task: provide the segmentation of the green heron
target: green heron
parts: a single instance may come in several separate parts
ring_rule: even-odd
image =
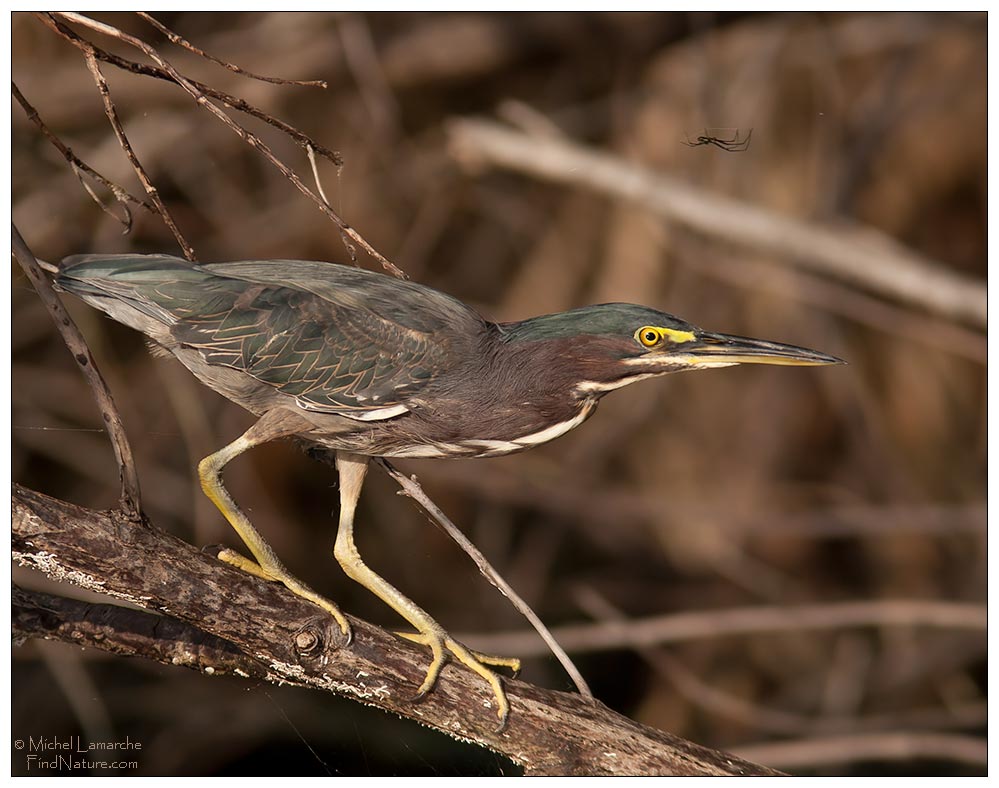
[[[226,549],[218,557],[263,579],[278,581],[331,614],[349,639],[351,627],[339,608],[294,578],[225,490],[220,473],[231,460],[257,444],[297,434],[335,450],[340,482],[339,524],[333,552],[346,574],[382,599],[417,630],[401,635],[431,648],[432,660],[417,697],[431,691],[449,653],[492,685],[502,726],[510,709],[495,667],[519,668],[518,660],[480,654],[455,641],[433,618],[363,563],[353,540],[355,511],[370,457],[429,458],[490,457],[522,451],[557,438],[588,419],[605,393],[644,379],[673,372],[743,364],[816,365],[842,363],[832,356],[795,346],[708,332],[661,311],[631,304],[602,304],[510,323],[490,323],[461,301],[428,287],[355,268],[321,262],[282,260],[195,264],[167,255],[78,255],[63,260],[56,285],[147,336],[172,354],[205,384],[260,417],[241,437],[199,463],[201,486],[242,539],[254,559]]]

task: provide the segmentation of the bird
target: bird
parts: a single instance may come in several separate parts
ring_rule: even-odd
[[[416,630],[396,633],[429,648],[432,658],[416,698],[430,693],[449,657],[481,676],[492,689],[501,730],[511,712],[499,669],[519,670],[519,660],[480,653],[455,640],[434,618],[364,563],[354,542],[355,511],[371,458],[488,458],[520,452],[556,439],[591,418],[602,396],[635,382],[675,372],[749,364],[810,366],[846,363],[834,356],[797,346],[706,331],[663,311],[635,304],[606,303],[510,322],[492,322],[458,299],[428,286],[355,267],[319,261],[272,260],[196,263],[165,254],[83,254],[63,259],[54,284],[144,335],[154,347],[175,357],[201,382],[259,417],[245,433],[198,463],[198,475],[204,492],[234,529],[253,558],[226,547],[217,554],[222,561],[264,579],[277,582],[330,614],[349,643],[352,627],[338,606],[293,577],[222,484],[222,471],[234,458],[265,442],[300,435],[335,452],[341,509],[332,553],[346,574],[379,597]]]

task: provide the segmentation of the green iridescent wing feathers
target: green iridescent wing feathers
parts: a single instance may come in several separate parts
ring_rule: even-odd
[[[171,334],[177,342],[197,350],[208,363],[237,369],[295,399],[302,408],[331,412],[363,420],[386,418],[406,411],[406,401],[420,391],[445,364],[449,349],[442,344],[440,329],[454,323],[456,306],[474,336],[473,325],[482,319],[455,299],[420,285],[396,282],[382,275],[338,265],[300,261],[260,261],[198,265],[163,256],[156,265],[147,258],[96,258],[84,265],[114,264],[112,272],[88,280],[120,297],[127,290],[134,305],[162,322],[169,321]]]

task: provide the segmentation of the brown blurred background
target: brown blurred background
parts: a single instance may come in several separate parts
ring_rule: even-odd
[[[632,203],[506,170],[464,167],[449,145],[449,120],[483,115],[530,134],[559,135],[718,194],[821,226],[874,227],[949,270],[986,281],[986,19],[984,14],[340,14],[160,13],[156,18],[208,52],[262,75],[329,81],[329,89],[274,85],[243,78],[171,45],[135,15],[99,16],[153,43],[182,73],[252,102],[343,154],[343,171],[319,165],[332,207],[414,279],[461,297],[495,320],[509,320],[601,301],[634,301],[665,309],[706,328],[804,345],[844,357],[850,366],[822,369],[738,368],[649,382],[612,394],[586,426],[533,452],[492,461],[401,461],[551,627],[687,612],[704,613],[705,635],[651,647],[580,651],[573,656],[601,701],[639,721],[794,772],[822,774],[983,774],[987,635],[982,628],[919,615],[941,601],[985,608],[985,331],[829,279],[717,237],[699,236]],[[360,706],[316,693],[249,684],[48,643],[14,648],[13,733],[141,740],[140,774],[516,774],[502,759]],[[104,67],[114,100],[137,153],[201,260],[283,257],[348,261],[336,229],[270,165],[174,85]],[[178,363],[149,356],[140,336],[70,301],[127,424],[151,521],[195,544],[233,543],[234,536],[198,488],[193,465],[250,425],[251,416],[199,385]],[[90,394],[25,277],[13,266],[13,480],[86,506],[111,507],[117,496],[116,465]],[[369,477],[359,515],[359,546],[369,563],[469,642],[526,626],[454,546],[377,472]],[[333,471],[283,444],[259,448],[227,469],[226,483],[292,570],[354,614],[390,627],[400,624],[375,598],[345,578],[331,557],[337,500]],[[12,122],[12,217],[37,256],[51,261],[79,252],[180,252],[162,221],[137,210],[130,235],[94,204],[60,156],[14,104]],[[28,14],[13,14],[13,80],[51,128],[88,164],[140,194],[80,53]],[[733,608],[813,605],[817,619],[837,603],[904,601],[920,623],[814,627],[730,634],[716,614]],[[234,113],[309,182],[303,151],[281,133]],[[553,658],[527,658],[526,681],[571,689]],[[736,130],[753,138],[744,153],[682,144],[706,132],[729,139]],[[117,41],[93,41],[132,60],[142,56]],[[16,571],[17,582],[45,589],[45,579]]]

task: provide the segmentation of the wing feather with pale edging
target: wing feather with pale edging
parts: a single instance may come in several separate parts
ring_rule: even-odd
[[[446,365],[448,340],[439,332],[446,325],[440,299],[451,299],[427,288],[403,291],[411,297],[429,293],[429,310],[414,318],[413,310],[420,311],[421,303],[407,304],[391,300],[391,283],[377,281],[386,278],[346,268],[348,275],[342,284],[326,281],[311,290],[251,281],[216,275],[197,282],[187,280],[163,282],[146,292],[149,298],[177,318],[170,331],[177,341],[198,351],[209,364],[225,366],[244,372],[294,398],[303,409],[334,413],[361,420],[390,418],[408,411],[407,403]],[[268,270],[273,276],[289,274],[275,261]],[[364,285],[373,284],[375,298],[367,299]],[[409,315],[408,326],[398,321],[398,315]],[[342,268],[329,265],[324,270],[328,275]],[[478,318],[461,304],[469,319]],[[212,273],[222,266],[203,266]]]

